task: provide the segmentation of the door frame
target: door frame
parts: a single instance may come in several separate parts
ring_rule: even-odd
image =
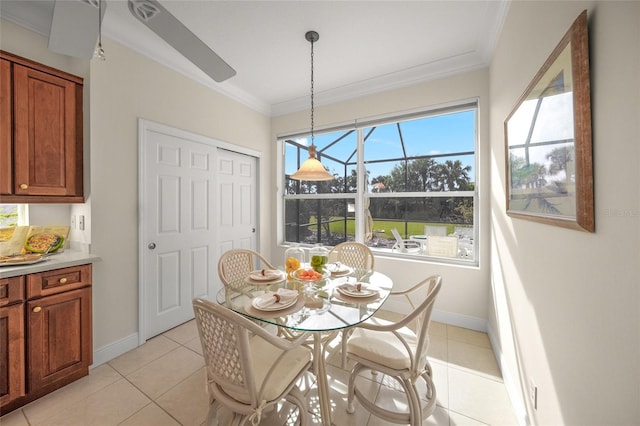
[[[219,148],[256,158],[256,233],[256,246],[260,247],[260,211],[261,181],[260,177],[262,152],[243,147],[192,132],[138,117],[138,346],[145,343],[146,328],[145,319],[145,293],[144,288],[145,278],[142,263],[145,248],[144,233],[144,225],[145,200],[144,193],[145,161],[146,131],[150,130],[172,136],[188,139],[208,145],[214,148]],[[214,182],[217,178],[217,174],[214,174]],[[217,224],[213,232],[217,233]]]

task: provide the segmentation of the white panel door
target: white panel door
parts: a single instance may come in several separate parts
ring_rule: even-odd
[[[214,298],[217,290],[216,224],[214,206],[216,147],[202,142],[197,136],[173,129],[150,126],[143,129],[141,197],[141,281],[141,296],[144,300],[141,304],[141,341],[145,340],[193,318],[192,301],[194,297]]]
[[[217,175],[218,189],[217,194],[219,198],[217,203],[219,223],[218,246],[220,255],[231,248],[247,248],[255,250],[257,245],[256,224],[258,208],[257,203],[257,158],[223,149],[218,149],[218,160]]]

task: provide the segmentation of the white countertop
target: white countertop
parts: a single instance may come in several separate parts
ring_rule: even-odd
[[[63,252],[50,255],[44,261],[30,265],[12,266],[6,266],[0,267],[0,278],[6,278],[34,273],[56,269],[92,263],[99,261],[100,257],[94,254],[71,250],[66,250]]]

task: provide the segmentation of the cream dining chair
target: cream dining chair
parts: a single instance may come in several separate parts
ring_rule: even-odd
[[[412,309],[407,316],[396,322],[388,322],[375,317],[357,327],[347,341],[346,350],[347,358],[356,362],[350,374],[348,386],[347,409],[348,413],[354,413],[354,398],[358,400],[362,406],[376,416],[390,422],[408,424],[415,426],[422,425],[424,420],[433,413],[436,403],[436,390],[432,378],[432,371],[427,355],[429,340],[428,332],[433,305],[442,284],[442,278],[437,274],[423,280],[409,289],[402,291],[392,291],[390,297],[400,296],[405,298]],[[407,398],[409,408],[408,412],[398,412],[385,409],[376,405],[374,400],[368,400],[366,391],[362,392],[356,387],[356,379],[362,370],[369,370],[373,373],[381,372],[396,380],[403,388]],[[424,380],[426,387],[426,401],[422,401],[415,383],[420,379]]]
[[[311,351],[300,344],[308,337],[303,333],[294,341],[288,341],[272,334],[243,316],[214,302],[202,299],[194,299],[192,303],[205,361],[207,385],[210,407],[207,424],[218,424],[217,420],[229,414],[233,417],[226,425],[258,425],[265,413],[284,399],[299,409],[297,419],[301,425],[309,424],[306,400],[296,383],[311,367]],[[225,408],[227,412],[223,413],[221,408]]]
[[[371,249],[364,244],[356,242],[346,241],[335,246],[328,252],[328,262],[339,262],[344,265],[354,268],[356,272],[356,278],[372,271],[375,263],[375,258]],[[342,340],[341,344],[342,350],[342,357],[341,366],[344,370],[347,362],[346,355],[346,342],[352,329],[346,329],[342,331]]]
[[[222,254],[218,262],[218,274],[220,279],[225,287],[238,291],[247,284],[243,280],[253,271],[257,269],[276,269],[270,262],[259,253],[250,249],[230,249]]]
[[[328,261],[331,262],[341,262],[340,263],[358,270],[369,271],[373,270],[375,259],[373,253],[369,247],[361,243],[348,241],[340,243],[332,248],[328,254]]]

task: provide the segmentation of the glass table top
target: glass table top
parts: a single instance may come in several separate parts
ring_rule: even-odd
[[[381,307],[388,297],[393,285],[392,279],[379,272],[353,270],[349,274],[337,277],[331,276],[320,280],[306,287],[306,283],[295,280],[282,280],[257,284],[248,282],[242,288],[235,290],[224,288],[217,293],[217,302],[235,311],[253,319],[298,331],[320,332],[344,329],[358,324],[368,319]],[[279,289],[295,290],[299,293],[295,301],[288,307],[286,302],[281,310],[272,305],[265,310],[256,308],[255,298],[271,298],[273,293],[277,293]],[[306,293],[311,288],[313,293]]]

